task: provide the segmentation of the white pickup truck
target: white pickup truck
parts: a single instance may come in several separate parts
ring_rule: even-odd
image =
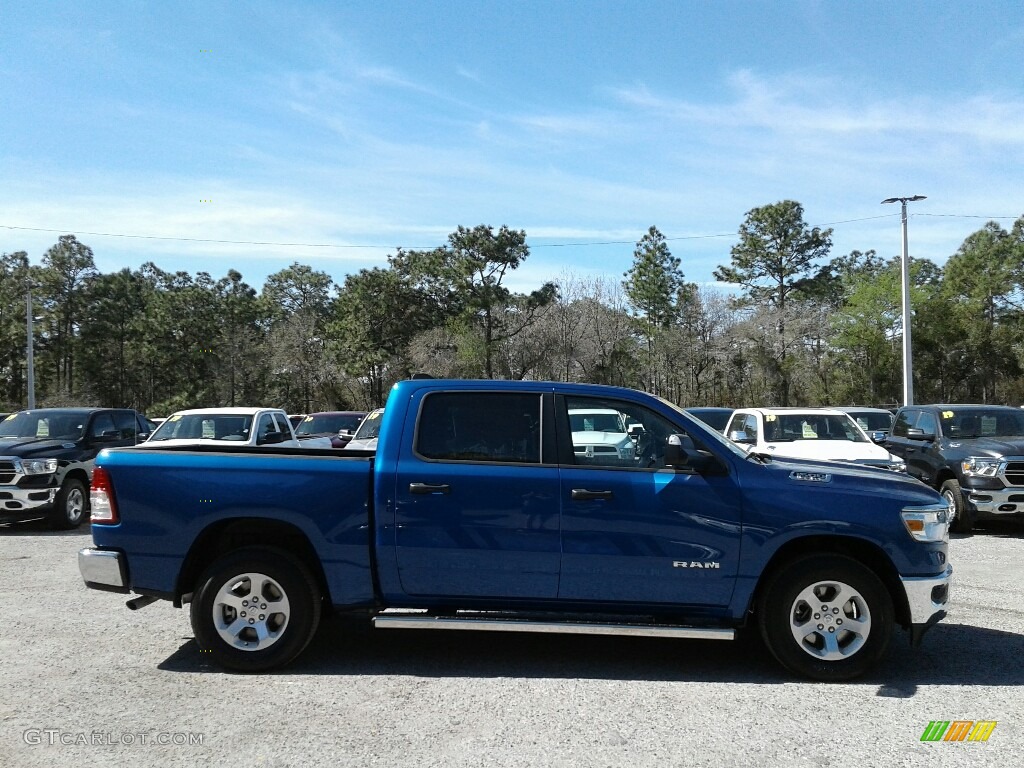
[[[179,411],[169,416],[142,446],[163,446],[229,442],[244,446],[286,446],[306,448],[333,448],[330,438],[320,437],[298,440],[284,410],[269,408],[240,407],[204,408]]]
[[[851,416],[839,410],[824,408],[777,408],[741,408],[734,412],[725,431],[726,436],[749,452],[783,458],[840,461],[905,472],[906,468],[904,461],[873,442]]]

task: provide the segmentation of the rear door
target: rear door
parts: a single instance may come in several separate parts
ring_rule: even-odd
[[[560,561],[559,474],[552,445],[541,444],[545,413],[550,413],[550,395],[519,390],[506,392],[454,391],[428,391],[409,407],[419,410],[411,443],[403,439],[396,473],[395,506],[396,559],[402,591],[412,596],[547,599],[557,596]]]

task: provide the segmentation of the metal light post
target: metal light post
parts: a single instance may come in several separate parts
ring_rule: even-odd
[[[27,409],[31,410],[35,408],[34,350],[33,313],[31,290],[31,285],[27,289],[26,307],[27,329],[26,363],[27,373]]]
[[[908,197],[894,197],[883,200],[882,204],[901,202],[902,238],[902,256],[901,260],[902,282],[902,314],[903,336],[903,383],[904,405],[913,405],[913,375],[912,364],[909,266],[907,224],[907,202],[911,202],[926,199],[922,194]]]

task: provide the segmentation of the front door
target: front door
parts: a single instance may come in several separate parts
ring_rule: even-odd
[[[625,401],[567,396],[556,398],[556,423],[560,428],[562,527],[562,572],[558,594],[560,599],[616,603],[720,606],[728,604],[738,570],[741,514],[740,494],[722,461],[717,473],[695,474],[664,467],[664,447],[669,435],[685,433],[685,428],[650,410]],[[623,414],[627,424],[640,424],[632,457],[603,453],[583,456],[571,450],[568,413],[576,409],[611,408]]]

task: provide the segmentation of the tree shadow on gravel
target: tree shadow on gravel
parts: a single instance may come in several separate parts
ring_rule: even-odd
[[[803,682],[785,671],[775,660],[752,631],[743,632],[735,642],[724,641],[441,630],[373,630],[367,621],[343,616],[326,617],[312,643],[296,661],[273,675],[390,676],[492,678],[547,678],[774,684]],[[928,633],[920,650],[910,649],[906,633],[896,630],[887,658],[873,672],[848,684],[877,686],[879,697],[911,698],[919,685],[1024,685],[1024,667],[1005,662],[1024,655],[1024,636],[966,625],[940,624]],[[224,673],[222,669],[204,658],[194,641],[188,641],[158,666],[161,670],[191,673]]]

